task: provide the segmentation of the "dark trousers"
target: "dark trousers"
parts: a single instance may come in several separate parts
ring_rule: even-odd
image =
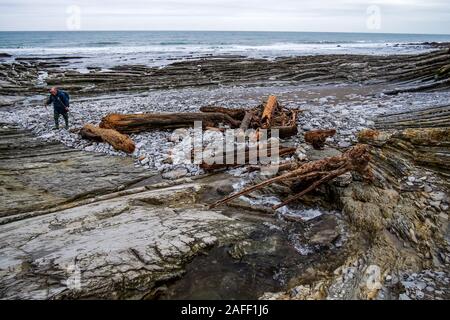
[[[67,112],[63,113],[60,113],[56,111],[54,111],[54,115],[55,127],[58,128],[59,128],[59,121],[60,115],[62,115],[64,119],[66,128],[68,128],[69,127],[68,114]]]

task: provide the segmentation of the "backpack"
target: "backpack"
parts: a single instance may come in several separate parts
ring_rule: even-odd
[[[64,91],[61,91],[63,95],[64,95],[67,100],[67,102],[70,102],[70,97],[68,93]]]

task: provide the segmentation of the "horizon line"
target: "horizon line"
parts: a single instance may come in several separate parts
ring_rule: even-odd
[[[450,33],[417,33],[395,32],[372,32],[350,31],[311,31],[273,30],[147,30],[143,29],[135,30],[103,30],[88,29],[84,30],[0,30],[0,32],[250,32],[273,33],[337,33],[347,33],[370,34],[386,34],[409,35],[431,35],[446,36],[450,36]]]

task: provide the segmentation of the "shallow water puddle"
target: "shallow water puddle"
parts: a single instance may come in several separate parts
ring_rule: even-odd
[[[276,210],[276,213],[281,217],[294,218],[298,218],[299,220],[306,221],[316,218],[327,212],[319,209],[311,208],[302,208],[300,209],[292,208],[288,206],[284,206]],[[264,196],[264,195],[257,198],[251,198],[247,196],[242,196],[238,198],[252,205],[257,205],[267,207],[271,207],[281,203],[280,199],[274,196]]]
[[[256,299],[265,293],[286,290],[298,283],[299,279],[310,279],[319,269],[333,271],[344,258],[346,254],[335,254],[344,248],[333,244],[338,242],[339,236],[338,223],[333,215],[327,214],[316,218],[307,223],[276,220],[272,223],[262,223],[248,238],[228,246],[214,247],[207,254],[195,257],[187,266],[185,275],[179,279],[169,284],[161,292],[159,299]],[[316,238],[322,232],[322,239]]]

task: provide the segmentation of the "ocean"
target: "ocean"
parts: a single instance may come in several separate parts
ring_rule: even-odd
[[[271,32],[245,32],[159,31],[95,31],[45,32],[0,32],[0,51],[17,56],[76,56],[82,58],[74,60],[71,66],[82,68],[87,67],[106,67],[122,64],[140,64],[160,66],[176,61],[214,55],[240,55],[248,57],[272,59],[278,57],[301,55],[328,54],[376,54],[380,55],[413,53],[429,50],[421,44],[425,42],[450,42],[450,35],[389,34],[377,33]]]

